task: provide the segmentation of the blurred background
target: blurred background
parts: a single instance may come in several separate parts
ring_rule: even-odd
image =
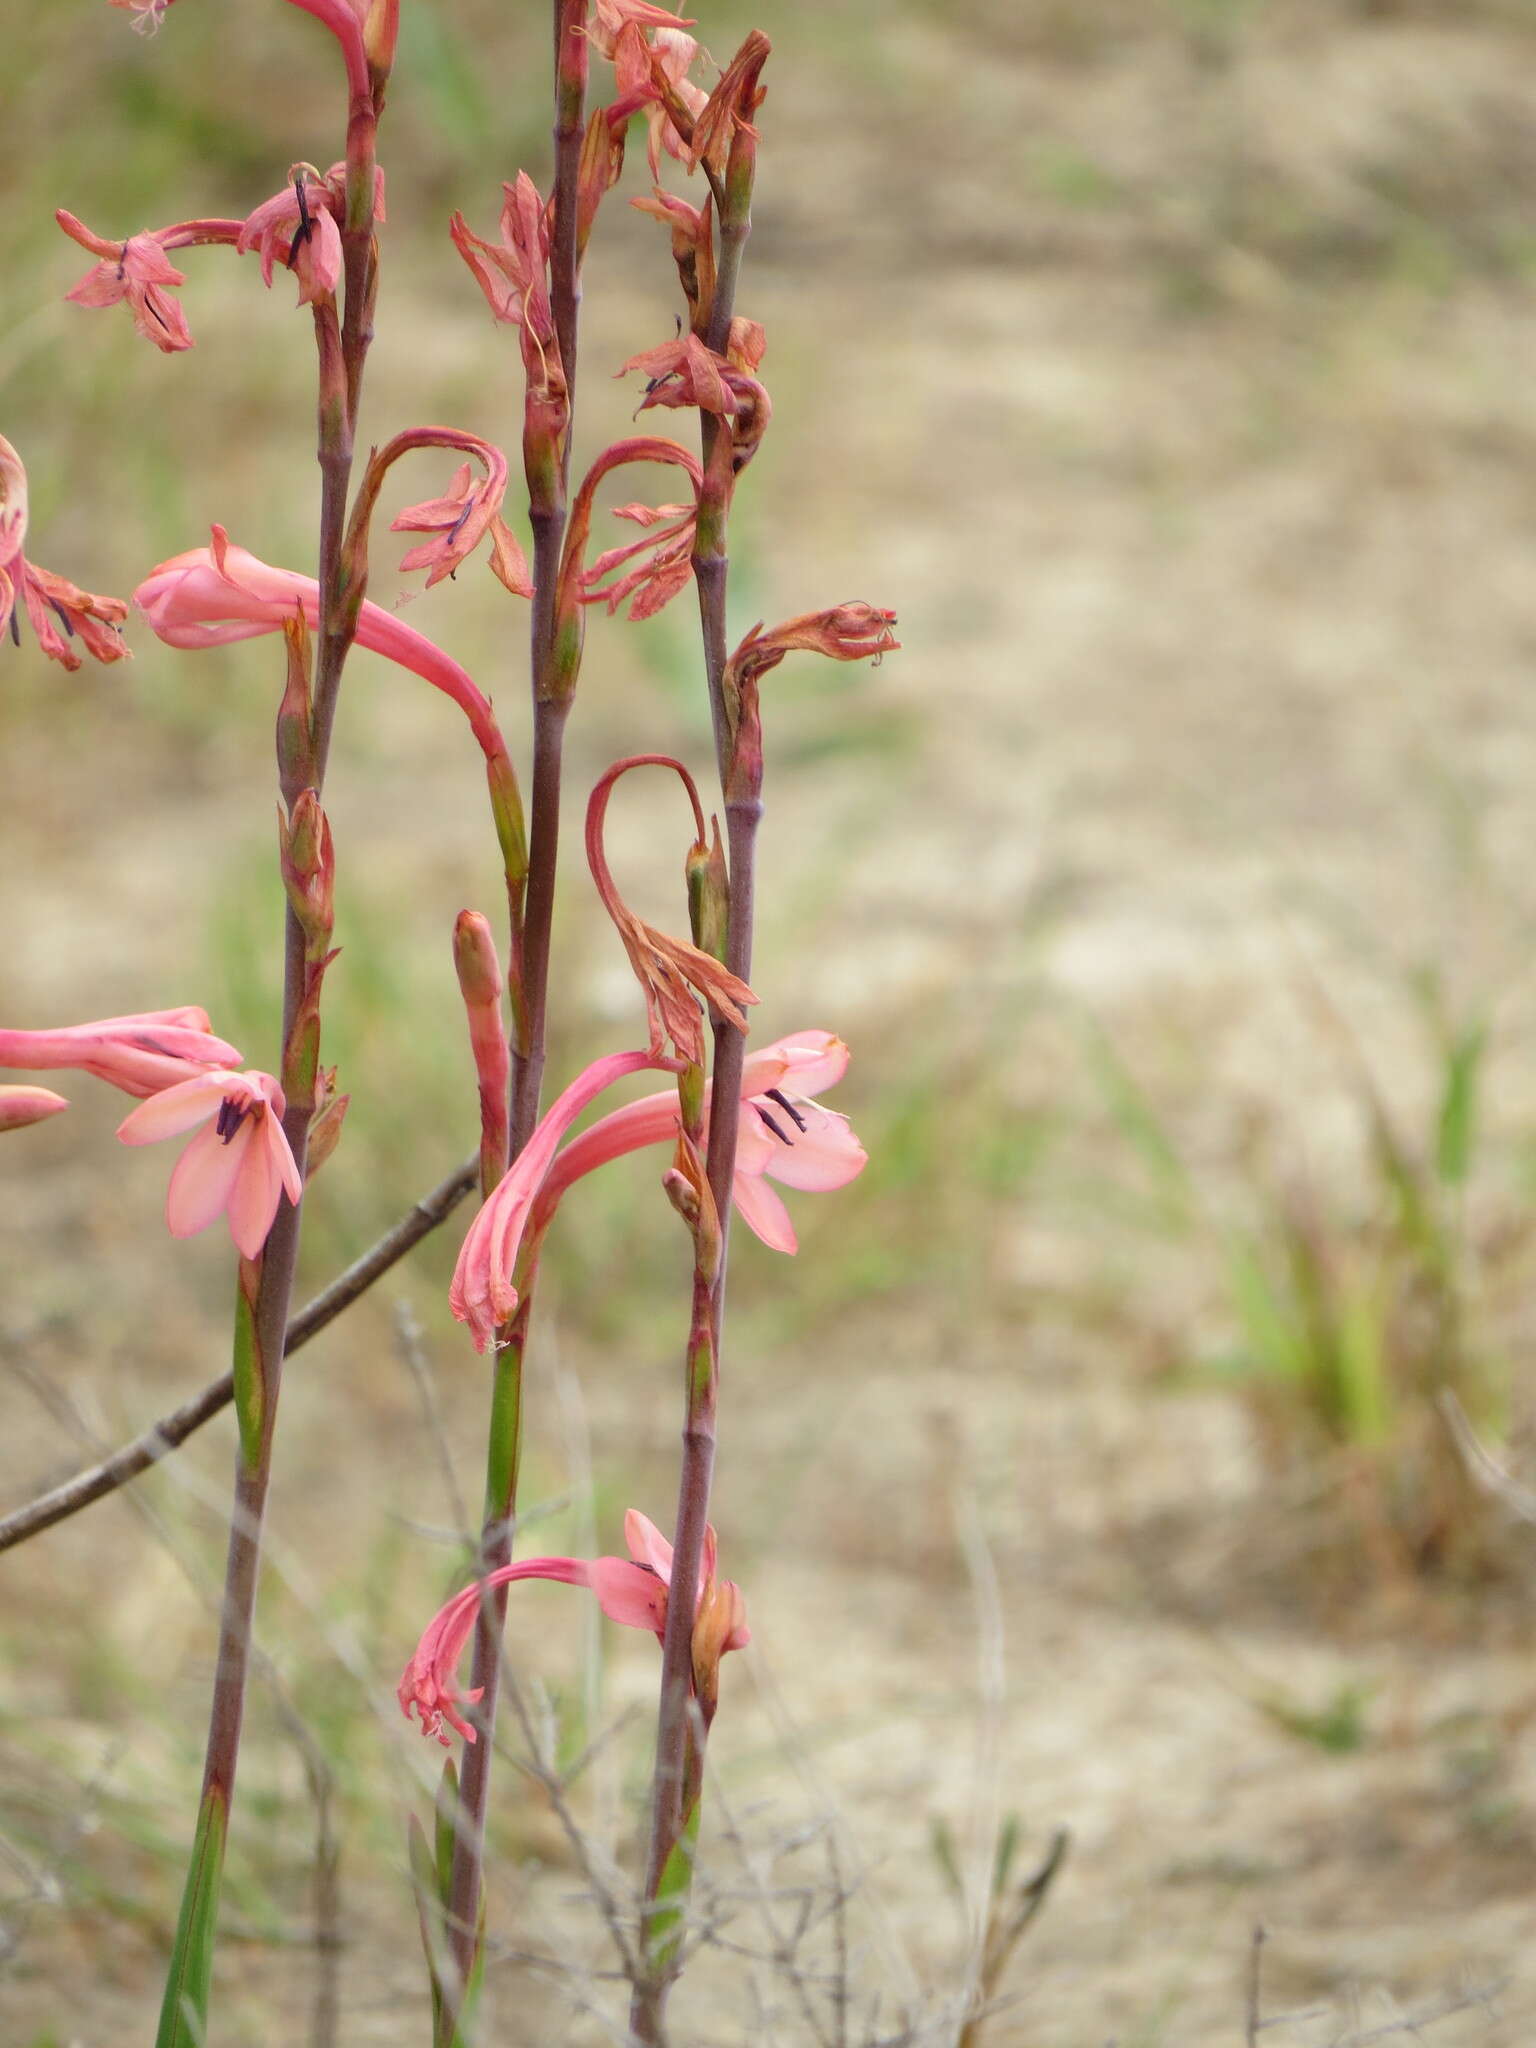
[[[1361,2041],[1415,2023],[1437,2044],[1531,2039],[1533,1529],[1469,1482],[1438,1402],[1447,1389],[1510,1471],[1536,1477],[1530,1410],[1536,1122],[1532,1021],[1536,392],[1529,374],[1536,176],[1536,11],[1524,0],[904,0],[835,6],[712,6],[696,31],[722,62],[753,23],[774,41],[742,310],[766,324],[774,425],[733,515],[732,632],[853,597],[897,608],[904,650],[872,670],[792,660],[770,678],[756,1034],[834,1028],[855,1050],[837,1097],[871,1154],[850,1190],[796,1198],[797,1259],[736,1241],[715,1517],[756,1638],[726,1669],[703,1890],[712,1933],[675,2011],[679,2041],[1025,2044]],[[33,560],[119,594],[219,522],[263,559],[309,569],[316,507],[310,320],[227,251],[187,252],[191,355],[161,357],[112,314],[61,302],[87,265],[50,220],[63,204],[105,235],[254,207],[298,160],[340,155],[339,62],[297,8],[176,6],[153,40],[88,0],[9,20],[0,423],[30,468]],[[339,1981],[342,2043],[419,2042],[428,2023],[402,1844],[439,1765],[389,1697],[420,1629],[463,1568],[453,1537],[479,1493],[486,1376],[445,1306],[457,1220],[296,1361],[286,1382],[259,1633],[273,1665],[252,1697],[215,2006],[221,2043],[314,2039],[316,1987]],[[150,1478],[0,1561],[0,1770],[5,2038],[35,2048],[149,2038],[200,1770],[232,1428],[226,1415]],[[135,627],[133,663],[74,675],[5,648],[0,804],[6,886],[0,1017],[30,1027],[193,1001],[261,1067],[275,1064],[280,910],[272,856],[274,648],[174,654]],[[310,1294],[473,1148],[474,1094],[448,943],[455,912],[498,895],[477,759],[451,705],[369,655],[350,665],[328,799],[341,865],[324,1044],[353,1110],[308,1211],[300,1295]],[[69,1115],[6,1143],[2,1509],[146,1424],[224,1368],[233,1261],[222,1230],[173,1246],[159,1223],[169,1152],[113,1145],[123,1101],[80,1077]],[[445,238],[454,207],[490,235],[504,177],[548,178],[545,10],[409,0],[380,152],[389,177],[383,284],[361,438],[434,419],[518,444],[518,358]],[[671,1527],[686,1291],[682,1238],[638,1158],[575,1191],[546,1257],[532,1371],[525,1550],[611,1551],[631,1503]],[[550,1086],[640,1029],[633,984],[578,865],[585,789],[619,753],[669,749],[711,769],[694,617],[686,601],[641,628],[594,618],[571,740]],[[494,1800],[492,2039],[604,2041],[612,1954],[546,1796],[509,1764]],[[508,1654],[589,1839],[632,1870],[655,1652],[533,1586],[513,1602]],[[664,234],[622,201],[647,185],[639,134],[586,265],[578,460],[624,430],[639,393],[610,373],[672,335],[679,300]],[[525,740],[525,613],[475,564],[408,608],[494,694],[516,751]],[[677,928],[685,819],[639,777],[614,801],[613,864],[647,916]],[[340,1850],[339,1954],[315,1941],[316,1786]],[[1071,1847],[1043,1912],[1004,1964],[997,1945],[1058,1829]],[[390,502],[433,496],[448,473],[422,460]],[[961,2036],[978,1979],[1007,2003]],[[402,589],[381,543],[371,595]]]

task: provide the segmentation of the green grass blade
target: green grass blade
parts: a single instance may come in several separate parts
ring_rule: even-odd
[[[227,1812],[223,1794],[215,1787],[205,1794],[200,1812],[161,2013],[155,2048],[203,2048],[207,2035],[207,2021],[220,1886],[227,1825]]]

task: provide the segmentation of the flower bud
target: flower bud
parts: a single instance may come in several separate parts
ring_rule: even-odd
[[[69,1107],[68,1100],[45,1088],[30,1084],[0,1084],[0,1133],[21,1129],[40,1122]]]

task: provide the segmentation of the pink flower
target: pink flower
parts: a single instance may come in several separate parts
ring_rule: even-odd
[[[85,592],[64,578],[30,563],[22,550],[28,523],[28,493],[25,469],[13,446],[0,436],[0,633],[9,627],[14,641],[21,642],[16,604],[19,598],[44,654],[72,671],[81,666],[81,656],[70,643],[77,634],[93,657],[105,663],[128,657],[130,652],[117,629],[129,609],[123,600]]]
[[[31,1126],[69,1107],[67,1100],[50,1090],[30,1084],[0,1084],[0,1134]]]
[[[181,352],[194,346],[181,304],[167,293],[185,282],[185,275],[169,262],[162,243],[174,230],[146,231],[118,243],[95,235],[69,212],[59,209],[55,217],[67,235],[102,259],[65,295],[69,301],[97,309],[127,301],[136,330],[164,353]]]
[[[278,631],[301,609],[312,630],[318,623],[318,586],[313,578],[271,567],[229,540],[223,527],[212,527],[212,546],[187,552],[158,565],[134,593],[134,601],[158,636],[169,645],[198,650]],[[485,753],[500,755],[505,749],[489,703],[467,672],[425,636],[369,600],[363,603],[359,618],[357,644],[384,655],[449,695],[464,711]]]
[[[778,1040],[745,1058],[741,1092],[743,1105],[753,1113],[742,1118],[738,1136],[733,1195],[736,1208],[755,1235],[771,1248],[793,1255],[798,1241],[788,1211],[764,1178],[807,1191],[828,1191],[848,1184],[862,1171],[868,1156],[845,1118],[808,1098],[840,1080],[850,1059],[847,1045],[827,1031],[805,1030]],[[677,1096],[665,1091],[642,1098],[596,1122],[562,1150],[543,1190],[540,1207],[556,1202],[570,1184],[610,1158],[653,1144],[674,1141],[677,1129]]]
[[[507,483],[507,459],[493,443],[479,442],[477,446],[488,472],[483,478],[476,477],[469,462],[459,466],[445,495],[404,509],[391,521],[391,531],[419,532],[434,536],[407,551],[399,564],[403,573],[426,568],[428,588],[455,572],[489,530],[492,537],[492,569],[512,594],[532,597],[533,587],[526,559],[518,542],[499,514]]]
[[[553,1105],[525,1150],[478,1213],[460,1252],[450,1293],[452,1313],[470,1326],[478,1350],[484,1351],[519,1299],[513,1277],[525,1236],[535,1245],[566,1188],[596,1167],[640,1148],[677,1141],[678,1109],[675,1091],[658,1092],[614,1111],[559,1149],[560,1139],[582,1109],[621,1075],[669,1064],[648,1053],[625,1053],[596,1062]],[[764,1177],[810,1191],[843,1187],[861,1172],[868,1157],[845,1119],[808,1098],[811,1091],[833,1085],[846,1070],[849,1049],[829,1032],[810,1030],[791,1035],[746,1058],[741,1096],[754,1115],[742,1118],[732,1195],[745,1223],[769,1247],[792,1254],[798,1246],[791,1219]]]
[[[535,1558],[508,1565],[467,1586],[442,1608],[425,1631],[397,1689],[405,1717],[419,1716],[423,1731],[448,1746],[449,1737],[441,1732],[444,1719],[469,1743],[476,1742],[477,1732],[458,1710],[479,1700],[480,1690],[459,1692],[456,1671],[475,1626],[485,1590],[521,1580],[538,1579],[585,1587],[594,1593],[605,1615],[620,1624],[649,1630],[664,1639],[673,1549],[647,1517],[633,1509],[625,1514],[625,1532],[630,1559],[607,1556],[590,1561],[564,1557]],[[712,1525],[707,1533],[695,1611],[694,1653],[697,1685],[710,1681],[722,1653],[745,1646],[750,1639],[742,1596],[734,1582],[716,1580],[717,1542]]]
[[[270,289],[276,261],[294,271],[299,283],[299,305],[333,296],[342,271],[342,247],[336,213],[344,210],[344,166],[334,167],[323,183],[309,165],[294,165],[282,190],[253,210],[244,222],[235,248],[241,254],[259,250],[263,283]]]
[[[655,615],[686,587],[692,576],[692,556],[696,533],[696,505],[671,504],[654,507],[634,503],[615,508],[613,515],[647,529],[640,540],[608,550],[581,572],[582,603],[605,602],[611,617],[628,598],[633,597],[628,617],[635,622]],[[601,579],[630,563],[635,564],[608,586],[601,587]]]
[[[167,1196],[166,1221],[173,1237],[191,1237],[227,1211],[230,1235],[244,1257],[254,1260],[265,1243],[284,1191],[296,1206],[303,1188],[281,1120],[286,1106],[282,1089],[272,1075],[215,1069],[165,1089],[131,1113],[118,1130],[119,1139],[130,1145],[151,1143],[203,1124],[173,1169]]]
[[[642,1069],[667,1070],[673,1063],[650,1051],[612,1054],[592,1064],[561,1094],[538,1124],[518,1158],[479,1210],[461,1249],[450,1291],[450,1305],[455,1318],[471,1326],[477,1350],[483,1352],[494,1337],[497,1325],[513,1314],[519,1296],[511,1278],[529,1216],[564,1133],[579,1114],[612,1082]]]
[[[198,1076],[207,1069],[226,1068],[240,1061],[240,1050],[212,1034],[206,1011],[194,1005],[41,1031],[0,1030],[0,1066],[33,1071],[69,1069],[87,1072],[135,1097],[149,1097]]]

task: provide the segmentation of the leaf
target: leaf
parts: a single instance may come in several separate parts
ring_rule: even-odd
[[[204,1796],[198,1821],[157,2034],[156,2048],[204,2048],[223,1857],[227,1827],[227,1807],[222,1789],[212,1786]]]

